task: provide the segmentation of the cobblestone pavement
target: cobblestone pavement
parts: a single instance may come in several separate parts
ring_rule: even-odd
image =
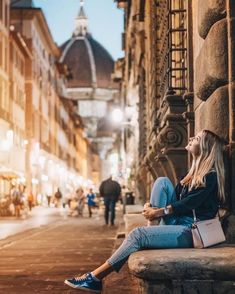
[[[43,225],[46,225],[54,221],[56,220],[54,219],[62,218],[66,217],[68,213],[68,209],[57,209],[53,207],[47,208],[49,207],[36,206],[38,207],[33,208],[33,210],[26,215],[23,215],[19,218],[13,217],[0,217],[0,239],[3,239],[15,234],[31,229],[39,227]]]
[[[104,284],[104,290],[102,294],[140,294],[140,280],[131,276],[128,269],[128,265],[126,264],[120,271],[118,274],[114,273],[111,273],[109,277],[105,279]],[[118,239],[115,243],[114,249],[115,248],[116,248],[120,245],[121,245],[123,239]]]
[[[0,241],[0,294],[26,293],[85,293],[78,290],[74,290],[63,284],[64,279],[78,274],[86,272],[98,266],[110,256],[114,245],[117,228],[107,228],[103,226],[103,218],[94,217],[90,219],[86,217],[82,218],[73,217],[65,219],[59,217],[53,222],[41,227],[31,229],[9,237]],[[124,270],[126,281],[125,289],[118,290],[120,282],[116,277],[120,275],[113,274],[105,280],[105,294],[121,293],[124,294],[138,293],[132,291],[132,283],[128,284],[128,276],[127,267]],[[108,289],[115,289],[115,293],[114,291]]]

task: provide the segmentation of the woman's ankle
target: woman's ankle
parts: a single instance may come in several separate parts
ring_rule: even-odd
[[[106,262],[96,269],[91,272],[91,274],[99,280],[101,280],[111,273],[113,270],[112,266],[106,261]]]
[[[98,282],[101,281],[101,280],[94,275],[92,271],[91,274],[91,275],[94,281]]]

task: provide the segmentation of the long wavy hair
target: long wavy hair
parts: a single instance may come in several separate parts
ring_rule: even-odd
[[[224,147],[224,143],[221,138],[212,132],[208,130],[203,130],[202,135],[199,146],[200,148],[200,153],[198,157],[193,158],[192,165],[188,173],[181,181],[181,185],[188,185],[190,191],[192,188],[205,187],[205,175],[212,170],[215,170],[217,174],[218,190],[218,196],[222,203],[225,199],[225,172],[223,156]]]

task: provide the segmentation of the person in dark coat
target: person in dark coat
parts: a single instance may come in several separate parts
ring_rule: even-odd
[[[112,227],[114,225],[115,215],[115,210],[116,202],[118,201],[121,194],[121,187],[117,181],[112,180],[112,177],[107,178],[109,179],[104,180],[101,184],[99,189],[100,193],[100,196],[104,198],[105,212],[104,216],[106,225],[110,224],[109,223],[109,214],[110,216],[110,223]]]

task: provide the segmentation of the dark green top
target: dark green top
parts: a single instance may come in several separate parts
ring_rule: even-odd
[[[210,219],[215,217],[218,210],[219,204],[218,192],[217,173],[213,170],[205,175],[205,183],[206,183],[205,187],[199,187],[201,188],[192,189],[189,193],[188,186],[183,187],[180,183],[175,188],[177,200],[176,202],[172,204],[173,212],[174,215],[184,216],[188,216],[193,217],[192,211],[194,208],[196,213],[197,219],[202,220]]]

